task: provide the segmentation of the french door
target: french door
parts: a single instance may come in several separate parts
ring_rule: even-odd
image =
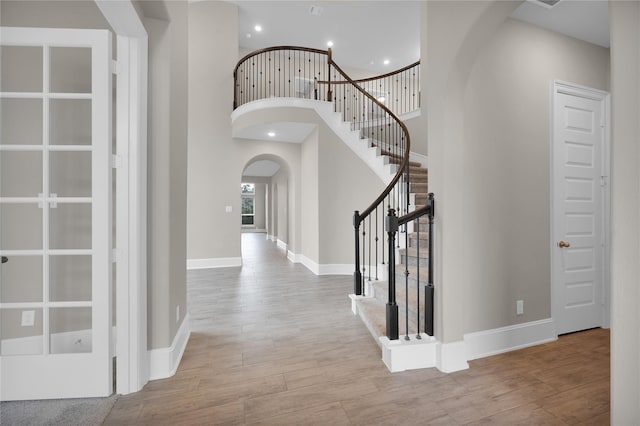
[[[80,30],[0,27],[0,257],[0,400],[13,400],[105,396],[112,394],[113,386],[111,343],[112,339],[111,288],[112,207],[111,134],[112,77],[111,72],[111,34],[105,30]]]

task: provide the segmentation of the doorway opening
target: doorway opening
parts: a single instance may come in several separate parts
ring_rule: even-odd
[[[239,187],[239,195],[241,199],[241,243],[243,259],[245,255],[245,234],[261,234],[262,238],[276,243],[286,253],[289,242],[290,231],[289,220],[289,198],[291,180],[290,167],[284,159],[274,155],[266,154],[255,157],[248,161],[243,170]]]

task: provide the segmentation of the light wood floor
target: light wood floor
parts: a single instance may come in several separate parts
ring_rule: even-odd
[[[609,331],[599,329],[563,336],[556,342],[470,362],[469,370],[448,374],[432,369],[390,374],[380,360],[380,350],[360,320],[351,314],[348,295],[352,285],[351,277],[317,277],[300,265],[291,264],[274,243],[265,241],[264,234],[244,234],[243,239],[243,267],[190,271],[188,278],[188,298],[192,335],[175,377],[151,382],[140,392],[119,398],[106,421],[107,425],[148,424],[230,424],[309,425],[448,425],[481,424],[526,425],[609,424]]]

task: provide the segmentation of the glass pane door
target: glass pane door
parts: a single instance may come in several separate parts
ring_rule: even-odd
[[[111,112],[110,33],[102,30],[63,30],[15,28],[1,28],[0,41],[0,244],[0,357],[2,372],[0,395],[3,400],[101,396],[109,395],[112,390],[110,354],[110,326],[111,168]]]

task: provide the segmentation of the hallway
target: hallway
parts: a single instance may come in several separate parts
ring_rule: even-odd
[[[470,362],[470,370],[447,374],[432,369],[390,374],[380,359],[380,350],[360,320],[352,315],[347,294],[351,292],[351,276],[315,276],[302,265],[289,263],[284,252],[262,234],[243,234],[243,267],[237,268],[193,270],[188,272],[188,300],[192,334],[179,369],[174,377],[151,382],[140,392],[119,398],[105,424],[271,424],[366,425],[431,424],[458,425],[476,422],[486,424],[609,424],[609,331],[598,329],[561,337],[557,342]]]

